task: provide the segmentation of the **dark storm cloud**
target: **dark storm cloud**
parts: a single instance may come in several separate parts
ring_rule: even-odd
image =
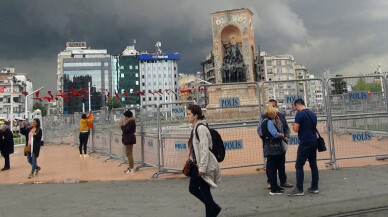
[[[1,0],[0,5],[0,67],[14,65],[17,71],[25,71],[34,83],[35,87],[45,84],[46,88],[55,89],[57,54],[65,48],[66,41],[87,41],[90,47],[96,49],[106,49],[113,55],[118,53],[135,39],[137,49],[153,51],[155,42],[161,40],[163,52],[179,52],[182,56],[179,67],[181,73],[193,73],[201,69],[200,62],[211,52],[212,44],[210,14],[219,11],[238,8],[249,8],[254,14],[253,24],[255,31],[256,46],[260,45],[261,50],[273,55],[280,54],[293,54],[297,61],[307,66],[310,71],[317,75],[327,68],[334,70],[348,70],[353,61],[368,56],[373,63],[379,55],[386,55],[387,45],[382,43],[386,35],[383,23],[387,22],[385,1],[312,1],[308,0],[288,1],[249,1],[245,0],[225,1],[220,0],[208,1],[165,0],[161,1],[95,0],[70,0],[66,1],[46,0],[5,1]]]

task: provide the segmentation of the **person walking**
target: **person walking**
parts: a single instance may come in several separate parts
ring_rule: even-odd
[[[32,168],[31,167],[31,172],[28,177],[29,179],[33,177],[35,175],[36,177],[41,169],[41,168],[37,163],[37,158],[39,157],[40,149],[40,148],[42,144],[41,137],[42,139],[42,131],[39,118],[35,118],[32,123],[31,127],[26,127],[23,121],[22,124],[21,122],[20,129],[21,133],[26,136],[26,146],[30,146],[30,152],[26,153],[28,162],[31,164]]]
[[[135,173],[133,155],[133,147],[135,143],[136,145],[136,138],[135,134],[136,130],[136,125],[135,118],[130,110],[128,110],[124,112],[125,122],[124,124],[122,120],[118,120],[118,123],[122,130],[122,143],[124,144],[127,158],[128,158],[128,165],[129,163],[128,169],[125,170],[124,173],[128,173],[132,174]]]
[[[282,147],[282,141],[285,137],[284,134],[279,132],[280,131],[276,126],[276,121],[275,119],[277,115],[277,109],[269,105],[266,108],[265,113],[263,117],[264,118],[261,124],[261,128],[262,134],[261,138],[263,141],[263,149],[264,155],[267,159],[267,172],[266,172],[268,180],[270,184],[270,195],[284,194],[284,189],[279,186],[277,180],[277,172],[281,166],[282,162],[282,157],[285,153]]]
[[[317,117],[311,110],[307,109],[306,105],[302,99],[297,99],[294,103],[295,108],[297,112],[294,123],[291,128],[296,132],[298,132],[298,137],[300,141],[297,152],[297,157],[295,165],[296,171],[296,186],[293,190],[288,196],[303,196],[304,194],[303,184],[304,180],[304,172],[303,168],[305,164],[306,160],[308,160],[310,165],[312,178],[311,187],[306,190],[311,193],[318,194],[319,192],[318,187],[319,175],[316,158],[317,154],[317,137],[316,133]]]
[[[218,162],[215,156],[210,150],[212,147],[212,138],[209,129],[203,124],[206,124],[200,106],[196,105],[189,105],[187,115],[188,120],[193,126],[188,145],[190,152],[190,156],[196,165],[197,165],[196,170],[191,172],[189,188],[189,192],[201,201],[205,205],[206,211],[206,217],[215,217],[221,212],[221,208],[213,199],[210,188],[216,188],[220,177],[220,170]],[[195,130],[197,130],[198,136],[200,138],[196,138],[196,134]]]
[[[90,133],[90,129],[89,127],[93,120],[93,118],[87,118],[86,114],[82,114],[79,124],[80,133],[79,136],[79,143],[80,141],[79,147],[80,157],[89,157],[89,155],[87,153],[87,144]]]
[[[10,157],[9,159],[10,154],[14,153],[14,145],[13,134],[9,128],[4,124],[1,124],[0,127],[0,146],[1,154],[4,158],[5,162],[4,167],[0,170],[2,171],[9,170],[10,168]]]
[[[288,126],[288,124],[284,114],[278,111],[275,118],[275,122],[274,122],[279,131],[279,132],[284,134],[284,139],[283,137],[284,142],[288,143],[289,141],[290,133],[290,129]],[[278,173],[279,178],[281,187],[283,187],[290,188],[294,186],[288,182],[287,181],[287,176],[285,170],[286,157],[286,153],[282,154],[280,158],[279,157],[280,162],[277,173]],[[261,125],[266,115],[261,115],[257,130],[258,135],[262,138],[262,132]],[[271,98],[268,102],[268,106],[271,106],[277,109],[278,108],[277,104],[277,100]],[[267,189],[271,189],[270,183],[268,179],[267,182]],[[258,171],[262,168],[257,168],[257,172]],[[266,170],[266,173],[268,173],[268,170]]]

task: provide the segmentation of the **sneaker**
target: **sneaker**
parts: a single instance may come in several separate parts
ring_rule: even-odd
[[[28,179],[30,179],[35,175],[32,173],[30,173],[28,177]]]
[[[284,183],[280,185],[283,187],[289,188],[293,187],[293,185],[287,182]]]
[[[129,174],[134,173],[133,170],[134,169],[128,169],[124,171],[124,173]]]
[[[36,177],[41,169],[41,167],[37,167],[37,169],[35,171],[35,175]]]
[[[85,154],[82,156],[86,157],[89,157],[89,154]]]
[[[280,195],[284,193],[284,190],[283,190],[279,188],[280,189],[278,189],[274,191],[271,190],[269,193],[271,195]]]
[[[319,190],[318,189],[314,189],[310,187],[310,188],[307,189],[309,193],[318,194],[319,194]]]
[[[294,188],[294,189],[290,194],[289,192],[288,196],[303,196],[304,194],[304,192],[296,188]]]
[[[1,171],[5,171],[11,169],[9,167],[5,167],[1,169]]]
[[[83,154],[80,154],[80,157],[83,157]]]

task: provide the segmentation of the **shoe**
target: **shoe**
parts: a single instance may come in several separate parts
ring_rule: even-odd
[[[319,190],[318,189],[314,189],[310,187],[311,188],[309,188],[306,190],[310,193],[316,194],[319,194]]]
[[[294,189],[290,194],[289,192],[288,196],[303,196],[304,194],[304,192],[296,188],[294,188]]]
[[[30,173],[28,177],[28,179],[30,179],[35,175],[32,173]]]
[[[287,182],[284,183],[280,185],[283,187],[289,188],[293,187],[293,185]]]
[[[89,157],[89,154],[85,154],[82,156],[86,157]]]
[[[83,157],[83,154],[80,154],[80,157]]]
[[[267,183],[267,189],[270,189],[271,187],[270,183]]]
[[[1,169],[1,171],[5,171],[11,169],[9,167],[5,167]]]
[[[214,217],[217,217],[219,213],[220,213],[222,208],[217,204],[216,205],[215,213],[213,214],[215,214]]]
[[[134,172],[134,170],[132,169],[128,169],[124,171],[124,173],[129,174],[133,174]]]
[[[284,190],[278,189],[274,191],[270,191],[269,194],[272,195],[280,195],[284,193]]]
[[[41,169],[41,167],[37,167],[37,169],[35,171],[35,175],[36,177]]]

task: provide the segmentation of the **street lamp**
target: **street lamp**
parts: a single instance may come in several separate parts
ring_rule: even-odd
[[[27,114],[27,100],[28,96],[29,96],[40,90],[44,88],[44,86],[40,87],[40,88],[25,96],[25,119],[28,119]]]

